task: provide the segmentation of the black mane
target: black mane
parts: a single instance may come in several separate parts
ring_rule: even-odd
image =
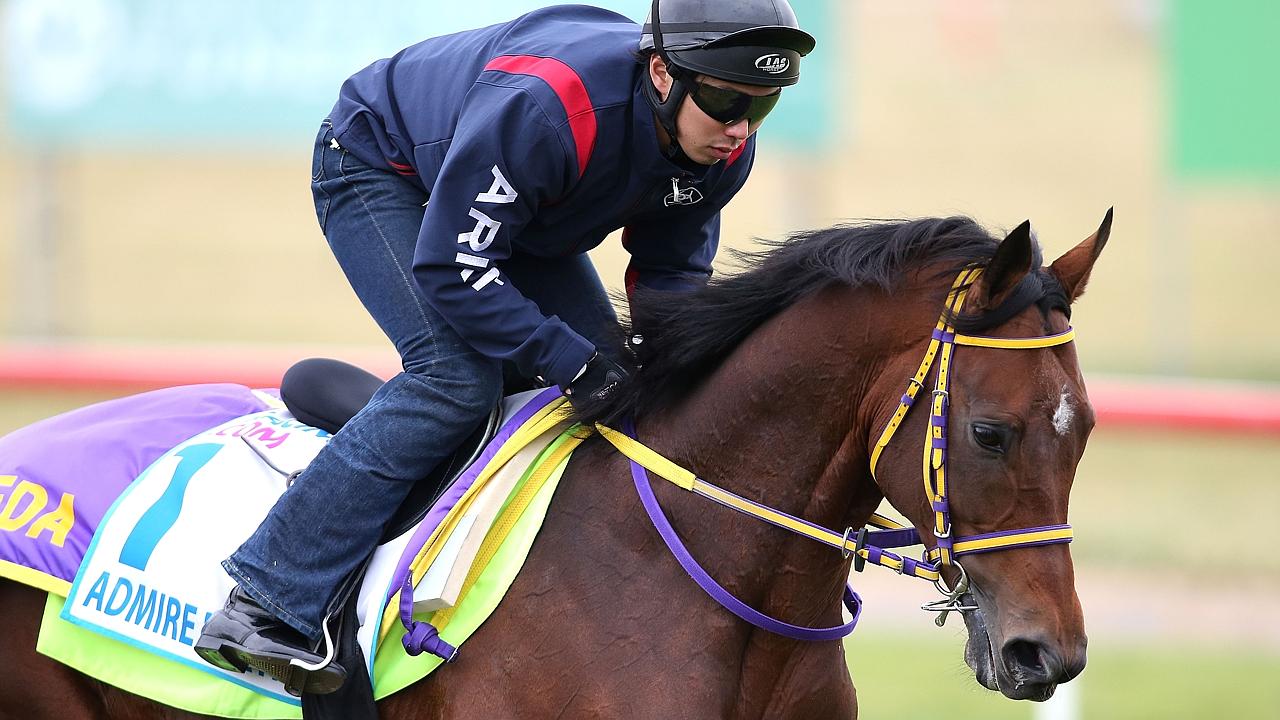
[[[579,421],[612,423],[628,413],[638,418],[682,395],[713,371],[730,351],[762,323],[804,297],[836,283],[852,286],[872,285],[891,292],[908,271],[928,265],[941,265],[940,272],[952,274],[973,263],[985,264],[993,255],[1000,241],[967,216],[899,221],[872,221],[795,234],[782,241],[764,241],[768,249],[752,253],[735,252],[744,269],[734,274],[713,277],[704,288],[683,295],[637,289],[630,299],[631,317],[622,329],[629,337],[638,332],[644,337],[637,354],[643,366],[607,399],[579,408]],[[1006,303],[986,315],[957,317],[962,332],[974,332],[1003,323],[996,315],[1014,314],[1053,294],[1047,273],[1033,273]],[[1035,246],[1036,266],[1040,264],[1040,250]]]

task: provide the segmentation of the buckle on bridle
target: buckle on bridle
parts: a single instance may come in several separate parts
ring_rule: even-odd
[[[848,526],[842,535],[841,548],[842,558],[847,559],[856,552],[857,547],[853,550],[848,549],[848,544],[849,538],[853,531],[852,526]]]

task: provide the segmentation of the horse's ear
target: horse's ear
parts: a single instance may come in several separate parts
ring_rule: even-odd
[[[1026,220],[1015,228],[999,245],[994,255],[969,293],[965,307],[968,312],[981,311],[999,306],[1011,292],[1033,268],[1034,255],[1030,221]]]
[[[1092,267],[1108,240],[1111,228],[1114,208],[1109,208],[1098,230],[1075,247],[1053,262],[1049,269],[1058,279],[1072,303],[1082,295],[1088,280]]]

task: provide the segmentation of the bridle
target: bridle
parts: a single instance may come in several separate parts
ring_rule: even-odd
[[[921,606],[926,610],[940,613],[936,624],[943,625],[949,612],[976,610],[975,606],[960,604],[959,598],[968,591],[968,575],[956,559],[961,556],[1012,548],[1071,542],[1073,535],[1070,525],[1048,525],[954,538],[948,497],[947,462],[949,395],[952,361],[956,345],[1001,349],[1035,349],[1059,346],[1075,340],[1074,328],[1054,335],[1025,338],[999,338],[957,334],[947,319],[959,313],[968,290],[981,274],[981,268],[968,268],[957,277],[948,296],[947,307],[933,331],[928,349],[873,449],[870,466],[874,478],[881,453],[891,440],[907,415],[936,359],[938,364],[923,454],[922,473],[925,492],[934,516],[933,534],[936,544],[926,552],[927,566],[939,575],[932,579],[945,599]],[[960,574],[954,587],[948,588],[941,576],[940,567],[954,566]],[[871,546],[872,551],[892,546],[882,542]],[[908,545],[921,543],[917,532],[915,536]]]
[[[799,627],[768,616],[746,605],[718,584],[690,555],[658,503],[647,472],[652,472],[682,488],[743,513],[841,550],[844,558],[854,557],[854,570],[861,571],[867,562],[933,582],[944,598],[921,606],[928,611],[940,613],[935,623],[943,625],[949,613],[976,610],[976,606],[962,604],[961,598],[969,589],[968,575],[956,559],[965,555],[1070,542],[1073,536],[1070,524],[1049,525],[954,537],[948,497],[947,461],[949,392],[955,345],[1002,349],[1035,349],[1055,347],[1074,341],[1075,329],[1052,335],[1018,338],[1001,338],[958,334],[949,322],[962,308],[966,294],[981,272],[980,266],[963,270],[954,282],[923,359],[873,448],[870,464],[873,478],[881,455],[912,408],[935,361],[938,367],[932,396],[931,413],[923,448],[923,483],[934,517],[932,532],[935,542],[919,560],[899,555],[889,549],[924,544],[918,531],[874,512],[866,527],[836,532],[745,498],[705,481],[637,441],[633,423],[627,419],[621,432],[596,424],[597,431],[629,459],[634,482],[648,516],[677,560],[698,585],[729,611],[757,627],[795,639],[815,641],[841,638],[853,631],[861,611],[861,600],[847,583],[842,598],[853,619],[841,625],[824,628]],[[953,588],[948,586],[941,569],[953,566],[960,575]]]

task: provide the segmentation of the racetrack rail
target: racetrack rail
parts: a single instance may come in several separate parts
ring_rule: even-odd
[[[97,391],[120,394],[172,386],[207,383],[235,383],[258,388],[277,387],[285,370],[300,358],[320,356],[332,357],[356,364],[384,378],[400,371],[394,351],[342,346],[184,346],[11,343],[0,345],[0,387],[37,391]],[[1182,379],[1090,375],[1088,392],[1101,426],[1254,433],[1280,436],[1280,384]]]

